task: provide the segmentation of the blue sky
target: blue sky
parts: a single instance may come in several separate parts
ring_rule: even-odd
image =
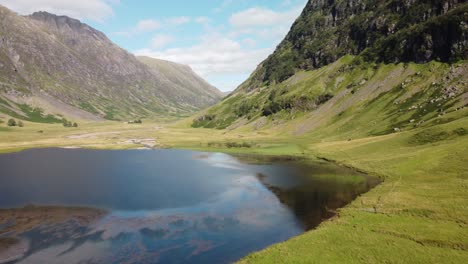
[[[199,0],[195,1],[179,0],[152,1],[148,0],[43,0],[0,0],[0,3],[21,14],[29,14],[35,11],[46,11],[60,15],[66,15],[77,18],[103,32],[114,42],[120,46],[137,55],[144,55],[173,61],[189,65],[201,76],[220,89],[225,91],[234,89],[247,78],[257,65],[269,55],[285,35],[305,5],[306,0]]]

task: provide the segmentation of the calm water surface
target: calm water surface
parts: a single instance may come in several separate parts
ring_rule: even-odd
[[[328,163],[305,164],[291,161],[260,161],[216,153],[205,153],[177,150],[135,150],[117,151],[95,150],[36,149],[17,153],[0,155],[0,208],[22,207],[29,204],[91,207],[107,209],[108,214],[84,226],[73,218],[63,223],[39,225],[19,233],[1,232],[16,219],[0,224],[0,238],[15,236],[23,244],[24,252],[8,260],[14,263],[228,263],[272,244],[286,240],[316,226],[322,221],[332,215],[332,210],[343,206],[378,183],[377,179]],[[0,263],[8,258],[2,256],[0,247]]]

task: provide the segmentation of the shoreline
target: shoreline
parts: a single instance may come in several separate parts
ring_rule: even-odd
[[[347,168],[364,175],[378,179],[378,183],[373,186],[367,191],[359,195],[349,203],[342,207],[337,208],[333,213],[333,216],[324,219],[318,226],[301,234],[290,238],[283,243],[309,232],[320,229],[322,225],[328,222],[332,222],[341,217],[339,213],[341,209],[348,207],[360,197],[364,196],[377,187],[385,183],[384,178],[374,175],[370,172],[361,170],[355,167],[337,162],[337,161],[315,156],[309,156],[304,153],[300,155],[286,155],[276,154],[268,155],[247,151],[243,153],[234,153],[228,149],[213,149],[215,148],[201,150],[179,147],[176,148],[165,148],[165,149],[197,151],[214,153],[214,152],[230,154],[237,158],[259,158],[263,161],[268,162],[294,161],[301,162],[326,162],[340,167]],[[83,212],[89,216],[98,217],[93,219],[101,218],[108,214],[109,210],[93,207],[58,205],[39,205],[34,204],[21,207],[5,208],[0,208],[0,225],[5,217],[1,217],[6,213],[16,212],[14,214],[25,212],[36,214],[35,218],[41,219],[40,215],[53,214],[57,211],[61,213],[68,210],[71,214],[66,218],[59,217],[62,221],[66,221],[76,219],[76,212]],[[83,149],[108,151],[131,150],[140,150],[137,148],[123,148],[119,149],[113,148],[90,148],[74,146],[61,147],[60,145],[53,147],[42,147],[38,148],[34,147],[22,149],[16,152],[25,151],[35,149]],[[0,256],[10,248],[22,242],[19,240],[4,248],[0,247]],[[258,252],[254,251],[243,257],[244,258]],[[26,229],[21,231],[15,230],[14,233],[20,233],[28,230]],[[278,244],[272,244],[265,249],[273,247]],[[86,215],[78,217],[87,219]],[[5,233],[4,230],[0,230],[0,234]],[[2,154],[15,153],[13,152],[8,152]],[[39,222],[36,226],[40,226]]]

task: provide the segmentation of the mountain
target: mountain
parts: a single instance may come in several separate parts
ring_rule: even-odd
[[[277,47],[274,53],[261,63],[248,79],[220,103],[208,109],[194,119],[191,126],[198,127],[262,130],[288,133],[295,135],[314,135],[318,138],[332,136],[340,140],[373,135],[382,135],[420,127],[436,125],[467,115],[468,95],[467,79],[468,69],[467,58],[468,28],[466,24],[468,16],[468,5],[465,1],[441,0],[435,1],[385,0],[356,0],[324,1],[309,1],[285,38]]]
[[[445,62],[451,62],[466,58],[468,54],[466,47],[468,40],[466,25],[468,7],[465,1],[451,0],[340,0],[320,1],[309,1],[300,16],[295,22],[285,38],[278,46],[275,52],[264,61],[244,85],[245,89],[252,89],[265,84],[281,82],[292,76],[298,70],[310,70],[319,68],[334,62],[346,55],[361,55],[365,60],[388,63],[409,62],[425,63],[433,60]]]
[[[189,66],[180,64],[173,62],[142,56],[138,56],[137,59],[148,66],[157,74],[165,76],[173,85],[178,87],[179,93],[187,94],[187,96],[192,96],[195,101],[201,106],[212,105],[218,102],[224,95],[223,93],[196,74]]]
[[[219,91],[206,83],[202,85],[199,77],[186,78],[183,82],[174,81],[173,74],[166,75],[166,68],[158,70],[139,61],[136,57],[113,43],[102,33],[75,19],[64,16],[58,16],[45,12],[38,12],[26,17],[20,16],[0,5],[0,111],[11,116],[17,116],[29,120],[46,121],[48,116],[53,120],[58,114],[89,119],[123,119],[156,115],[177,115],[190,113],[213,104],[222,97]],[[181,72],[187,72],[187,69],[178,68]]]

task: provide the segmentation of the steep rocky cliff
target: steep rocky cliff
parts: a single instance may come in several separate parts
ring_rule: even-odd
[[[242,87],[249,90],[266,84],[284,81],[299,70],[309,70],[319,68],[334,62],[344,55],[357,55],[362,54],[364,60],[389,63],[408,62],[424,63],[433,60],[444,62],[450,62],[468,58],[467,44],[468,40],[468,4],[462,0],[310,0],[284,40],[279,44],[275,52],[262,63]]]
[[[16,103],[21,105],[37,103],[49,112],[60,112],[63,105],[68,106],[65,114],[72,112],[85,112],[78,115],[85,116],[92,115],[109,119],[119,119],[154,115],[155,113],[164,115],[171,114],[176,115],[191,112],[213,104],[221,98],[220,92],[208,85],[195,87],[187,82],[183,86],[170,80],[162,71],[152,69],[140,61],[134,56],[111,42],[104,34],[77,20],[64,16],[58,16],[44,12],[38,12],[26,17],[19,16],[0,5],[0,91],[4,100],[11,100],[15,103],[4,104],[2,108],[21,114],[21,109],[16,107]]]

